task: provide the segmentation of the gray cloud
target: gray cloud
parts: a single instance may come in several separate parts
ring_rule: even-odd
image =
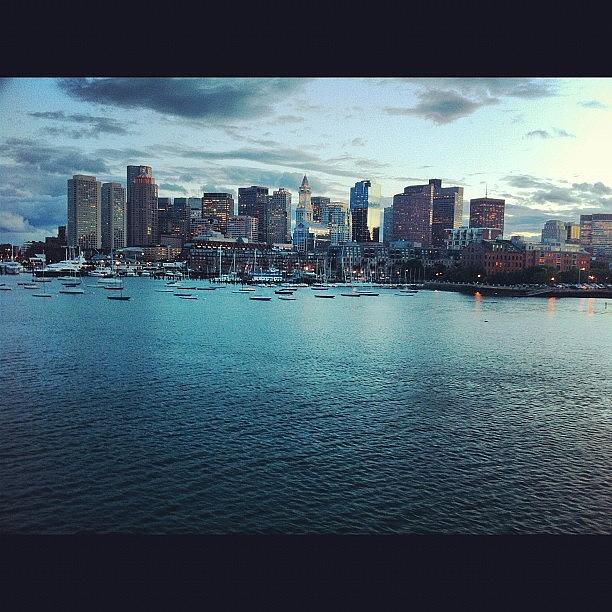
[[[161,113],[191,119],[223,118],[244,119],[258,117],[271,113],[273,104],[295,92],[306,80],[285,78],[269,79],[207,78],[70,78],[58,80],[59,85],[67,94],[82,101],[125,108],[148,109]]]
[[[238,160],[253,161],[265,164],[293,168],[298,168],[302,171],[309,171],[353,178],[363,173],[363,166],[372,168],[383,167],[387,165],[379,162],[346,155],[330,159],[324,159],[300,149],[279,147],[271,149],[250,148],[246,147],[239,149],[227,151],[205,151],[189,149],[178,146],[160,147],[169,153],[186,158],[213,161]],[[352,169],[346,167],[346,162],[356,167]]]
[[[25,138],[8,138],[0,147],[0,156],[8,158],[19,164],[28,166],[37,171],[53,174],[70,175],[80,172],[107,173],[108,169],[105,160],[99,157],[93,157],[79,150],[66,147],[59,147],[51,146],[41,142]]]
[[[604,109],[609,107],[605,104],[597,100],[585,100],[579,102],[579,105],[582,106],[586,108],[599,109]]]
[[[581,214],[605,211],[612,209],[612,189],[602,182],[569,184],[563,181],[552,181],[551,179],[534,177],[529,175],[509,175],[500,180],[519,192],[510,189],[511,193],[501,194],[506,197],[507,225],[509,233],[528,232],[538,232],[546,221],[557,218],[562,220],[578,222]]]
[[[399,79],[400,82],[418,86],[422,88],[417,94],[419,101],[414,107],[386,107],[385,112],[392,115],[417,115],[439,124],[448,123],[469,115],[482,107],[498,103],[505,98],[536,99],[556,95],[556,82],[545,79],[515,78],[480,78],[411,78]],[[398,82],[397,78],[391,82]]]
[[[165,182],[159,184],[159,189],[165,191],[179,192],[180,193],[186,194],[188,193],[186,189],[181,185],[170,183],[165,183]]]
[[[385,107],[385,112],[390,115],[416,115],[432,121],[437,124],[444,124],[452,122],[462,117],[469,115],[482,106],[498,102],[491,98],[478,101],[470,100],[462,95],[452,91],[437,89],[428,89],[418,94],[419,101],[414,107]]]
[[[119,135],[128,134],[129,132],[125,124],[113,118],[107,117],[82,114],[75,114],[67,115],[62,111],[48,111],[44,112],[31,112],[27,115],[37,118],[62,123],[87,125],[87,128],[63,128],[55,126],[43,128],[44,133],[55,136],[66,136],[76,139],[86,137],[97,137],[101,134],[114,134]]]
[[[575,135],[570,133],[563,129],[556,128],[550,132],[546,130],[534,130],[529,132],[524,136],[527,138],[537,138],[548,139],[558,137],[566,137],[575,138]]]

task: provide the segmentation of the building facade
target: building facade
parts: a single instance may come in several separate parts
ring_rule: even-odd
[[[129,224],[131,231],[132,246],[149,246],[157,244],[158,240],[158,188],[152,176],[139,175],[134,178],[131,187],[131,202],[129,220]]]
[[[132,236],[132,229],[131,221],[133,217],[131,212],[132,206],[134,183],[136,177],[141,176],[152,177],[152,167],[144,165],[127,165],[127,172],[126,195],[127,227],[127,242],[129,246],[134,244]]]
[[[81,248],[87,250],[97,249],[101,248],[102,238],[101,191],[101,183],[97,181],[95,176],[83,175],[74,175],[72,179],[67,180],[67,234],[68,246]]]
[[[248,215],[233,215],[228,218],[227,235],[232,238],[243,238],[251,242],[257,242],[258,238],[258,219]]]
[[[274,191],[270,199],[269,207],[267,235],[270,240],[266,240],[269,244],[278,243],[286,243],[291,242],[291,193],[282,187]],[[282,229],[280,223],[285,223]]]
[[[202,218],[212,220],[214,225],[218,226],[218,232],[227,233],[227,226],[228,218],[234,215],[234,200],[232,195],[228,193],[215,193],[209,192],[202,195],[201,202],[201,214]]]
[[[384,208],[383,213],[383,232],[382,239],[385,244],[389,244],[393,239],[393,206],[389,206]]]
[[[541,242],[545,244],[550,243],[564,243],[567,235],[566,223],[558,220],[550,220],[545,222],[541,235]]]
[[[302,221],[313,222],[313,216],[314,216],[312,204],[311,189],[306,175],[304,175],[299,191],[298,205],[296,209],[296,224]]]
[[[470,208],[469,227],[478,227],[495,228],[501,230],[503,236],[504,226],[505,204],[505,199],[497,199],[486,197],[470,199]]]
[[[101,197],[102,249],[111,250],[127,246],[127,226],[126,193],[125,189],[120,183],[103,183],[101,187]]]
[[[463,226],[453,229],[446,230],[446,238],[445,245],[447,250],[454,251],[459,251],[468,245],[474,243],[478,243],[487,240],[493,240],[502,235],[501,230],[493,228],[472,228]]]
[[[430,179],[429,183],[434,186],[433,204],[432,213],[432,227],[431,246],[436,247],[441,247],[445,245],[446,237],[446,230],[459,228],[462,224],[463,204],[463,187],[454,186],[452,187],[442,187],[441,179]]]
[[[316,223],[322,223],[322,212],[324,208],[330,204],[330,197],[315,196],[311,196],[311,200],[313,212],[313,221]]]
[[[431,243],[431,229],[433,214],[434,185],[430,183],[426,185],[407,186],[402,194],[396,194],[393,199],[393,241],[403,240],[425,247],[429,247]]]
[[[580,215],[580,244],[589,252],[596,256],[603,257],[612,257],[612,214],[593,214],[589,215]]]
[[[263,237],[264,219],[264,213],[268,198],[268,187],[253,186],[238,189],[238,216],[249,216],[258,219],[258,241],[265,242]]]
[[[371,240],[368,223],[369,187],[372,185],[370,180],[360,181],[355,183],[354,187],[350,188],[351,236],[353,242],[366,242]]]

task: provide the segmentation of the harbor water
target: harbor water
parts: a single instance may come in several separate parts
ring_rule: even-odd
[[[0,533],[341,533],[612,533],[612,306],[603,299],[503,298],[434,291],[402,294],[392,289],[376,289],[378,296],[344,297],[345,288],[328,289],[335,299],[319,299],[311,288],[298,288],[292,301],[279,299],[271,287],[240,295],[230,286],[212,291],[191,291],[198,299],[189,301],[160,290],[166,283],[148,278],[125,278],[127,301],[107,300],[112,291],[87,286],[98,279],[84,279],[82,295],[59,294],[59,280],[44,284],[52,298],[36,298],[16,283],[30,278],[2,276],[13,291],[0,291]],[[249,300],[252,295],[272,296],[270,301]]]

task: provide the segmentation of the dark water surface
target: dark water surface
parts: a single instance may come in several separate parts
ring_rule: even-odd
[[[311,289],[299,288],[296,301],[279,301],[270,288],[257,291],[274,297],[271,302],[255,302],[229,288],[197,292],[197,302],[153,291],[164,283],[142,278],[126,279],[130,302],[107,301],[108,291],[85,287],[85,296],[58,295],[59,281],[50,282],[51,299],[36,298],[16,284],[28,277],[0,277],[15,288],[0,293],[0,533],[138,532],[154,533],[612,533],[612,305],[596,299],[479,298],[452,293],[422,291],[409,298],[384,289],[379,297],[344,298],[336,288],[336,299],[317,299]]]

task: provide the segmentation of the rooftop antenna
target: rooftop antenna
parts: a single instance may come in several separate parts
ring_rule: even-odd
[[[485,183],[485,198],[489,197],[488,196],[488,185],[489,184]]]

